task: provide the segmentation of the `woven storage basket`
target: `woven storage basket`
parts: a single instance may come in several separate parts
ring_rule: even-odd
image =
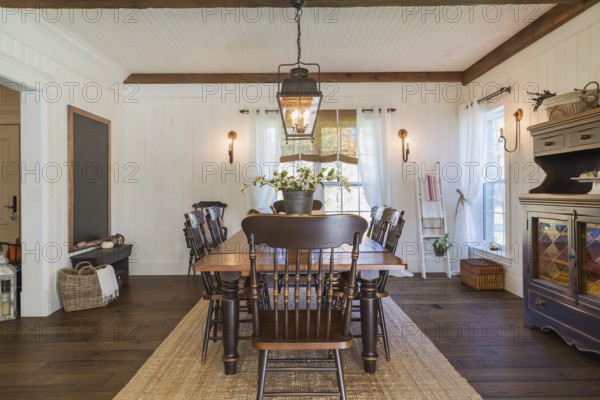
[[[66,312],[76,311],[101,307],[105,307],[108,304],[103,299],[102,293],[97,274],[97,269],[88,262],[80,262],[74,269],[68,268],[64,268],[58,271],[58,282],[57,282],[59,294]]]
[[[581,90],[576,90],[572,92],[563,94],[545,99],[543,103],[550,121],[559,117],[575,114],[598,106],[598,97],[600,90],[598,82],[592,81],[585,85],[585,87]],[[589,85],[594,85],[597,87],[588,89]]]
[[[503,290],[503,278],[504,270],[501,265],[486,259],[464,259],[460,261],[460,275],[462,283],[472,287],[478,290]]]

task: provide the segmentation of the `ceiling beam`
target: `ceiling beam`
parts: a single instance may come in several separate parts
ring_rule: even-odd
[[[132,74],[123,82],[127,84],[217,84],[230,83],[234,84],[255,83],[269,84],[278,82],[278,73],[191,73],[153,74]],[[384,83],[399,82],[461,82],[463,78],[463,72],[372,72],[368,73],[320,73],[321,83],[356,83],[360,82],[375,83],[380,82]]]
[[[234,8],[257,7],[270,7],[281,8],[290,7],[290,0],[130,0],[21,0],[17,1],[13,0],[5,1],[0,1],[0,7],[11,9],[29,8],[34,9],[57,9],[61,8],[74,9],[98,8],[109,9],[122,8],[126,9],[167,8]],[[495,5],[512,4],[565,4],[576,5],[586,0],[528,0],[524,1],[510,0],[321,0],[307,0],[306,7],[340,8],[357,7],[414,6],[477,5],[491,4]]]
[[[464,71],[463,84],[468,84],[501,63],[519,52],[591,7],[600,1],[600,0],[590,0],[574,5],[556,5],[537,19],[479,60]]]

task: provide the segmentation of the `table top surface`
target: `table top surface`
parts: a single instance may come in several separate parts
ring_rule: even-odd
[[[194,268],[196,272],[209,271],[232,272],[249,272],[250,266],[248,251],[248,241],[243,231],[239,231],[216,248],[212,252],[195,263]],[[407,263],[390,252],[378,243],[367,237],[364,237],[359,248],[358,269],[363,271],[370,270],[407,269]],[[266,272],[272,271],[274,250],[265,245],[257,246],[257,271]],[[343,245],[334,251],[335,271],[350,270],[352,245]],[[325,260],[329,263],[329,254]]]

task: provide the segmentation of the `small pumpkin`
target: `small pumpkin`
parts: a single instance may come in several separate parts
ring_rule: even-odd
[[[110,249],[114,247],[114,243],[111,241],[106,241],[102,242],[100,247],[103,249]]]

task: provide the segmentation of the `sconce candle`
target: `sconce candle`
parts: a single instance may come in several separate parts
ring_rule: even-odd
[[[401,138],[402,142],[402,158],[404,162],[408,162],[408,156],[410,152],[409,144],[409,140],[407,139],[408,133],[409,132],[405,129],[400,129],[398,132],[398,136]]]
[[[503,142],[504,150],[509,153],[513,153],[517,150],[520,139],[520,122],[523,117],[523,111],[520,107],[513,115],[515,119],[515,145],[513,150],[509,150],[506,145],[506,138],[503,132],[503,128],[500,128],[500,137],[498,138],[498,142],[501,143]]]
[[[237,133],[234,131],[229,131],[227,135],[228,141],[228,147],[229,163],[232,164],[233,162],[233,153],[234,147],[233,143],[237,138]]]

